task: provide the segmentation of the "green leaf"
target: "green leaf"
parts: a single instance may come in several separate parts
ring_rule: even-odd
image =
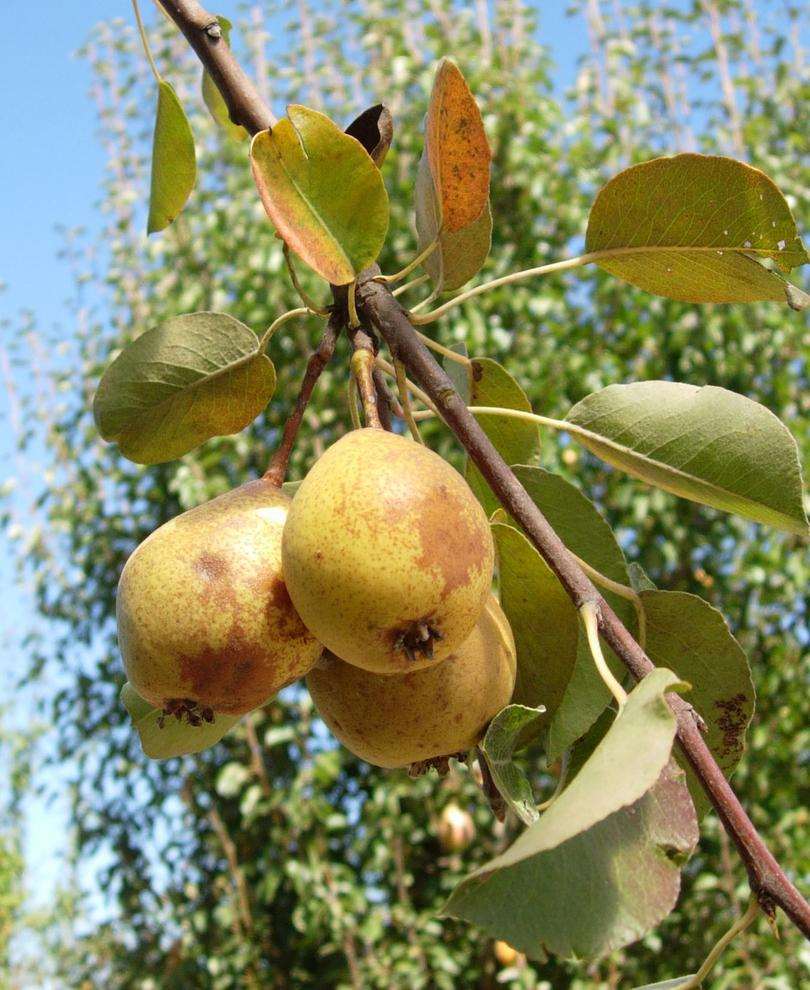
[[[631,587],[638,593],[642,591],[656,590],[656,586],[646,573],[641,565],[635,561],[628,564],[628,573],[630,580]]]
[[[419,251],[426,249],[438,236],[439,242],[437,247],[422,263],[437,290],[444,292],[455,291],[475,276],[486,261],[490,251],[492,231],[492,215],[488,201],[479,218],[457,232],[451,232],[441,227],[440,217],[441,213],[427,159],[424,155],[418,168],[415,192],[415,214]]]
[[[171,84],[162,80],[159,85],[156,119],[153,139],[150,202],[147,229],[148,234],[162,230],[169,226],[182,210],[195,184],[196,178],[196,156],[193,135],[184,111]]]
[[[201,89],[204,102],[216,124],[233,140],[241,142],[247,139],[249,135],[246,129],[240,125],[235,124],[230,118],[230,114],[224,99],[210,74],[203,70]],[[226,44],[230,45],[230,36],[232,25],[229,19],[217,14],[217,21],[221,29],[223,38]]]
[[[120,697],[139,735],[144,753],[149,758],[159,760],[200,752],[214,745],[238,722],[240,718],[216,713],[212,723],[203,722],[199,727],[167,717],[161,729],[158,721],[162,713],[142,698],[127,681],[120,692]]]
[[[680,153],[627,168],[605,185],[599,193],[590,214],[586,238],[586,252],[618,251],[618,256],[596,260],[603,269],[647,291],[685,302],[749,302],[769,299],[785,301],[787,289],[784,280],[755,259],[773,259],[785,273],[809,260],[789,208],[777,186],[762,171],[729,158]]]
[[[445,356],[443,365],[455,388],[466,405],[470,405],[471,381],[472,377],[470,365],[464,365]],[[462,341],[452,345],[450,349],[464,357],[468,356],[466,345]]]
[[[646,653],[657,666],[668,667],[692,685],[688,700],[706,723],[707,729],[704,739],[725,775],[729,777],[743,756],[746,731],[753,715],[755,704],[755,691],[746,655],[732,634],[722,614],[698,596],[685,593],[653,590],[640,593],[647,619]],[[683,760],[688,786],[700,815],[711,807],[690,766]]]
[[[785,426],[765,407],[741,395],[713,386],[700,387],[666,381],[652,381],[623,385],[612,385],[581,400],[567,415],[572,437],[606,462],[650,484],[680,496],[803,536],[808,530],[803,503],[802,482],[796,443]]]
[[[627,565],[623,553],[608,524],[591,501],[577,488],[565,479],[541,468],[517,465],[513,470],[533,500],[569,549],[605,577],[624,585],[629,585]],[[573,669],[564,694],[551,719],[546,746],[548,760],[555,760],[577,739],[586,732],[612,698],[594,665],[584,631],[580,626]],[[616,613],[630,630],[635,631],[637,624],[635,610],[629,600],[600,588]],[[621,680],[626,670],[609,648],[605,646],[605,656],[615,675]]]
[[[123,454],[137,463],[152,464],[177,458],[211,437],[236,433],[249,424],[264,408],[272,397],[276,382],[275,368],[261,350],[256,333],[226,314],[201,312],[177,317],[145,332],[120,353],[103,375],[92,406],[96,423],[102,438],[118,443]]]
[[[580,621],[578,628],[578,636],[575,661],[564,695],[550,723],[546,745],[547,759],[552,762],[558,758],[590,729],[611,701],[612,695],[599,674],[594,662],[584,627]],[[608,666],[620,682],[626,674],[626,669],[610,648],[603,642],[603,650]]]
[[[523,733],[522,744],[537,736],[553,715],[561,701],[573,669],[577,651],[578,619],[576,609],[554,574],[525,536],[512,526],[497,522],[491,526],[497,549],[501,605],[509,621],[515,639],[517,654],[517,674],[513,699],[515,703],[534,708],[543,704],[546,712]]]
[[[671,671],[658,669],[645,678],[631,693],[623,710],[581,771],[536,823],[527,829],[508,850],[471,875],[456,888],[445,909],[447,914],[468,920],[534,958],[548,951],[564,956],[596,957],[635,941],[667,915],[676,902],[679,886],[678,864],[694,847],[698,838],[696,817],[681,772],[668,762],[677,725],[663,694],[681,685]]]
[[[474,358],[469,367],[470,404],[474,406],[486,406],[531,411],[531,405],[524,391],[516,380],[498,363],[488,358]],[[535,456],[539,448],[539,431],[535,424],[496,415],[477,415],[479,423],[507,464],[524,463]],[[489,516],[498,507],[499,503],[478,470],[472,462],[467,462],[466,479]]]
[[[523,772],[513,761],[513,754],[531,726],[538,721],[544,709],[511,704],[498,713],[490,724],[481,746],[494,783],[507,804],[524,824],[531,825],[539,816],[529,780]]]
[[[375,261],[384,243],[389,217],[388,199],[381,173],[359,141],[344,132],[324,114],[297,104],[288,107],[288,118],[282,119],[273,129],[261,132],[252,139],[251,152],[253,175],[266,212],[289,247],[326,280],[335,285],[351,283],[360,271]]]

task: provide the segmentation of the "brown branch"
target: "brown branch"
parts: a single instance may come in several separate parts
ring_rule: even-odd
[[[454,388],[452,382],[417,335],[405,312],[384,284],[368,281],[357,290],[361,315],[385,339],[394,356],[399,359],[430,397],[502,504],[519,523],[557,576],[576,606],[592,601],[599,606],[600,633],[638,680],[653,670],[653,664],[597,591],[487,437]],[[810,907],[770,853],[705,743],[688,704],[675,695],[668,698],[678,720],[678,742],[746,865],[750,884],[764,910],[771,916],[778,905],[805,935],[810,938]],[[254,132],[265,127],[271,115],[221,39],[216,46],[200,40],[202,8],[193,0],[160,0],[189,40],[219,86],[235,120]]]
[[[455,389],[452,382],[417,335],[402,307],[381,282],[366,281],[358,291],[358,302],[368,322],[385,339],[394,356],[403,362],[416,382],[424,389],[510,515],[517,520],[578,608],[591,601],[597,605],[600,615],[600,634],[639,681],[655,667],[599,593],[488,438]],[[690,705],[675,694],[667,697],[678,721],[678,738],[680,746],[735,844],[747,868],[751,885],[766,912],[778,904],[803,932],[810,938],[810,906],[788,879],[760,837],[704,741]]]
[[[333,355],[337,339],[343,324],[342,316],[333,313],[327,322],[319,345],[309,358],[294,409],[286,422],[281,440],[264,475],[267,480],[280,487],[285,478],[289,460],[301,422],[315,386],[321,374]]]

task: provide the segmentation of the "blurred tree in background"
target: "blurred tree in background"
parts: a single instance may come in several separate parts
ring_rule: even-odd
[[[68,231],[64,257],[76,273],[71,335],[57,345],[33,324],[20,327],[14,374],[36,376],[19,433],[20,449],[41,458],[31,508],[38,525],[16,532],[20,565],[36,582],[39,611],[53,623],[46,646],[32,640],[28,683],[52,685],[44,715],[53,725],[54,755],[72,781],[76,871],[50,916],[26,924],[25,940],[41,946],[12,968],[11,986],[32,986],[49,975],[57,986],[161,988],[321,987],[625,987],[693,971],[746,902],[745,874],[713,816],[707,817],[700,849],[687,868],[680,906],[652,936],[598,964],[497,962],[491,943],[472,928],[436,916],[457,881],[508,843],[516,826],[495,824],[468,770],[416,780],[367,766],[333,744],[301,686],[289,688],[209,752],[157,765],[145,759],[117,696],[124,677],[115,642],[114,599],[119,570],[136,544],[166,519],[263,471],[315,338],[311,321],[289,324],[270,346],[281,381],[267,415],[238,437],[213,440],[179,461],[145,469],[127,462],[96,434],[89,405],[102,370],[119,346],[166,317],[193,310],[224,310],[258,330],[297,302],[246,166],[246,147],[217,133],[199,97],[199,69],[182,38],[164,23],[155,54],[193,116],[202,179],[185,214],[165,234],[147,241],[143,234],[153,87],[130,24],[102,23],[85,48],[108,168],[99,206],[105,227],[95,240]],[[806,108],[810,82],[802,56],[800,5],[752,0],[696,0],[671,4],[584,0],[571,6],[591,42],[573,90],[562,104],[553,95],[554,67],[531,8],[513,0],[453,4],[428,0],[366,0],[320,3],[296,2],[246,8],[234,42],[273,105],[302,101],[348,123],[363,107],[383,100],[395,116],[395,142],[383,170],[392,203],[392,226],[382,270],[395,270],[415,253],[411,203],[432,66],[440,55],[453,53],[479,99],[494,152],[492,202],[496,228],[487,277],[579,252],[592,195],[605,179],[632,162],[680,149],[728,153],[764,168],[787,194],[802,229],[808,228]],[[810,874],[806,774],[810,743],[805,592],[809,574],[796,540],[642,487],[552,437],[543,438],[542,464],[573,479],[602,506],[628,551],[663,588],[695,591],[721,607],[750,657],[760,705],[735,786],[778,857],[802,884]],[[761,401],[789,425],[806,453],[808,386],[801,317],[778,306],[691,306],[649,296],[595,271],[495,291],[440,322],[438,336],[503,362],[527,390],[535,411],[553,416],[610,382],[662,378],[727,387]],[[808,978],[809,957],[788,925],[778,943],[763,920],[724,957],[710,986],[792,989]],[[342,351],[319,385],[293,465],[294,476],[347,427]],[[0,821],[0,920],[0,967],[19,918],[21,870],[14,834]],[[438,821],[450,802],[474,818],[476,840],[462,853],[443,848]],[[290,21],[295,39],[282,59],[269,60],[266,29]],[[82,894],[101,886],[107,921],[90,920]],[[426,428],[427,441],[452,458],[449,435],[435,424]],[[540,796],[554,784],[535,758],[531,770]]]

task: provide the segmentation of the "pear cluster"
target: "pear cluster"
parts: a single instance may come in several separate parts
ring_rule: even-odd
[[[147,701],[169,713],[184,713],[192,725],[212,712],[240,715],[265,703],[284,686],[305,675],[316,708],[337,738],[357,756],[380,767],[401,767],[465,753],[478,743],[490,719],[511,699],[516,675],[515,647],[508,622],[491,590],[495,553],[488,520],[463,478],[438,455],[412,440],[379,430],[359,429],[338,440],[315,464],[292,499],[266,479],[249,483],[177,517],[158,529],[130,557],[120,579],[117,610],[120,645],[129,682]]]

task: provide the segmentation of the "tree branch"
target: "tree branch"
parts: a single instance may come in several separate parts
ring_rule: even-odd
[[[591,602],[598,608],[600,633],[637,679],[645,677],[654,666],[590,581],[483,431],[454,388],[452,382],[417,335],[404,310],[383,284],[367,281],[358,289],[358,303],[368,324],[385,339],[394,357],[402,361],[410,374],[427,393],[507,511],[521,524],[531,541],[560,580],[576,607]],[[690,706],[677,695],[667,696],[678,722],[678,741],[747,868],[750,885],[764,911],[772,916],[774,907],[779,906],[804,934],[810,938],[810,907],[795,888],[764,843],[703,740]],[[223,38],[213,44],[204,29],[214,21],[194,0],[158,0],[182,30],[219,87],[235,121],[254,133],[272,124],[272,115],[235,61]],[[369,278],[379,273],[376,267],[367,274]]]
[[[294,409],[286,422],[281,440],[264,475],[265,479],[280,487],[284,481],[289,460],[301,422],[315,386],[321,374],[333,355],[337,339],[343,325],[343,317],[337,313],[333,313],[327,322],[319,345],[309,358]]]

